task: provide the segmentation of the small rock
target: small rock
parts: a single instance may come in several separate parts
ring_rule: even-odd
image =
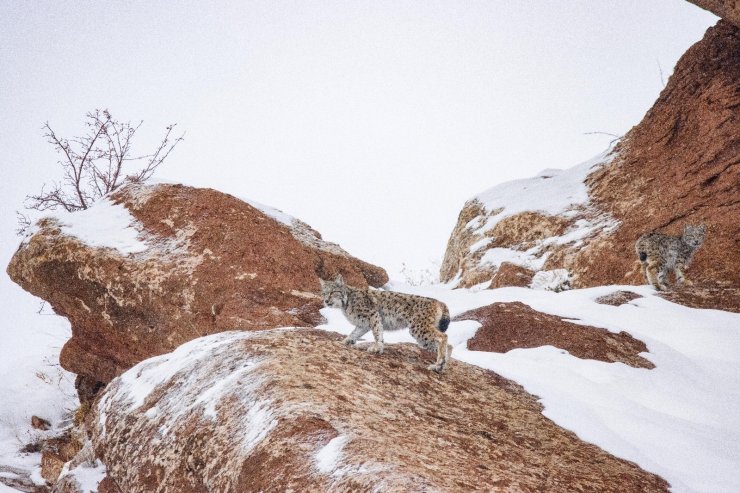
[[[31,421],[32,427],[36,429],[45,431],[51,429],[51,424],[49,421],[39,417],[33,414]]]

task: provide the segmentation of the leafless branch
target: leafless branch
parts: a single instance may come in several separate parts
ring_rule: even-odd
[[[657,63],[661,81],[663,87],[665,87],[666,83],[665,82],[663,70],[659,60],[657,59],[656,58],[656,63]]]
[[[153,153],[137,156],[132,154],[132,141],[144,121],[133,124],[116,120],[109,111],[97,109],[86,114],[85,125],[86,131],[84,135],[69,139],[58,136],[47,121],[43,126],[44,136],[61,158],[57,161],[62,169],[62,181],[43,186],[39,194],[26,196],[26,209],[43,210],[62,208],[70,212],[86,209],[96,200],[118,188],[123,182],[124,177],[139,182],[146,181],[184,138],[184,134],[173,140],[171,135],[176,124],[168,125],[163,139]],[[127,165],[143,162],[142,168],[127,175]],[[19,213],[19,227],[23,227],[27,218],[22,221]]]
[[[18,236],[22,236],[26,234],[32,223],[29,216],[18,211],[16,211],[17,224],[16,233]]]

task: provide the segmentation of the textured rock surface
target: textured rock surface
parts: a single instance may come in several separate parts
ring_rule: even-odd
[[[96,389],[96,382],[106,382],[141,360],[168,351],[193,338],[217,332],[236,329],[254,330],[285,326],[311,326],[320,321],[319,276],[329,277],[340,273],[351,283],[360,286],[385,284],[387,276],[383,270],[352,257],[336,245],[323,241],[318,233],[299,220],[279,220],[230,195],[211,190],[174,185],[130,185],[113,194],[111,200],[129,210],[145,250],[132,253],[87,244],[65,232],[64,225],[53,219],[42,220],[38,231],[21,245],[8,266],[8,275],[28,291],[48,301],[56,312],[70,319],[73,336],[63,347],[60,358],[62,367],[79,375],[78,387],[87,401]]]
[[[643,283],[640,272],[634,265],[634,241],[645,231],[657,230],[678,235],[684,224],[706,223],[708,228],[705,244],[697,253],[688,272],[689,279],[704,284],[725,287],[740,286],[740,178],[740,33],[738,28],[721,20],[717,26],[709,29],[704,39],[689,49],[681,59],[661,96],[645,117],[642,123],[631,130],[620,145],[619,157],[609,166],[596,171],[589,178],[593,200],[622,224],[615,233],[592,242],[573,264],[573,269],[582,284],[590,285],[609,282]]]
[[[424,369],[432,356],[407,343],[388,346],[382,357],[342,345],[337,334],[308,329],[221,333],[191,341],[174,352],[144,361],[110,383],[87,421],[95,452],[108,466],[108,476],[127,493],[231,491],[493,491],[667,491],[667,482],[580,440],[541,415],[541,405],[517,384],[468,364],[454,362],[442,376]]]
[[[491,279],[496,270],[480,260],[492,249],[504,247],[522,253],[522,265],[527,267],[533,256],[524,252],[536,246],[536,259],[543,260],[542,270],[565,268],[570,271],[575,288],[607,284],[643,284],[634,251],[634,242],[643,233],[655,230],[677,235],[686,223],[705,223],[708,228],[707,238],[688,271],[688,278],[710,293],[720,288],[738,288],[740,284],[740,170],[740,36],[738,27],[723,19],[680,59],[671,78],[654,105],[645,116],[618,144],[607,161],[591,169],[585,181],[588,188],[588,202],[555,215],[523,212],[499,221],[494,228],[476,228],[488,218],[496,216],[500,211],[488,210],[477,200],[467,203],[451,236],[440,275],[444,282],[459,276],[461,286],[467,286]],[[706,307],[728,307],[722,296],[713,299],[709,296],[703,299]],[[577,232],[578,221],[584,221],[583,236],[572,240],[568,232]],[[551,177],[541,174],[538,179],[544,183]]]
[[[631,291],[626,291],[620,290],[597,298],[594,301],[601,304],[606,304],[614,306],[619,306],[623,304],[629,303],[630,301],[643,297],[638,294]]]
[[[496,303],[457,315],[454,320],[478,320],[482,325],[468,343],[468,349],[479,351],[505,352],[518,348],[529,348],[550,345],[567,351],[574,356],[586,359],[593,359],[608,362],[620,362],[637,368],[655,368],[652,363],[638,354],[647,351],[646,345],[625,332],[613,333],[604,329],[567,322],[556,316],[539,312],[520,302]]]

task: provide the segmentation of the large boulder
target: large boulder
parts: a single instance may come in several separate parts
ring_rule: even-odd
[[[499,185],[470,200],[463,209],[449,242],[440,274],[444,282],[457,278],[462,287],[490,280],[503,260],[534,270],[568,269],[576,288],[607,284],[641,284],[645,282],[636,263],[634,243],[643,233],[656,230],[678,235],[685,224],[706,223],[708,230],[705,243],[697,254],[687,276],[706,292],[740,288],[740,187],[740,28],[723,19],[683,55],[658,100],[641,121],[614,148],[590,162],[565,171],[547,169],[535,178]],[[711,295],[689,297],[705,305],[736,309],[721,302],[714,303]]]
[[[278,329],[258,332],[224,332],[191,341],[172,352],[142,362],[108,384],[86,422],[90,438],[88,464],[94,468],[106,464],[108,478],[126,493],[237,491],[514,491],[668,491],[666,481],[583,441],[543,416],[537,399],[509,380],[468,364],[455,362],[441,375],[425,370],[431,355],[410,344],[389,345],[382,357],[342,345],[339,334],[310,329]]]
[[[8,266],[8,275],[26,290],[48,301],[56,312],[70,319],[73,337],[62,348],[60,359],[64,368],[79,375],[78,388],[83,400],[117,375],[146,358],[169,351],[194,338],[230,329],[257,330],[285,326],[313,326],[320,322],[319,278],[340,274],[357,286],[382,286],[388,279],[384,270],[350,256],[337,245],[323,241],[320,235],[306,224],[279,211],[213,190],[163,184],[149,186],[129,184],[88,210],[40,220],[37,231],[24,240]]]

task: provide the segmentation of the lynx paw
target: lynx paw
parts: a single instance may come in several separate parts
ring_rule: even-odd
[[[444,365],[435,363],[428,366],[427,369],[435,372],[440,373],[442,370],[444,366]]]
[[[347,337],[342,341],[345,345],[349,346],[353,345],[357,342],[349,337]]]
[[[375,354],[375,353],[379,354],[383,354],[384,346],[381,344],[373,344],[367,348],[367,352]]]

